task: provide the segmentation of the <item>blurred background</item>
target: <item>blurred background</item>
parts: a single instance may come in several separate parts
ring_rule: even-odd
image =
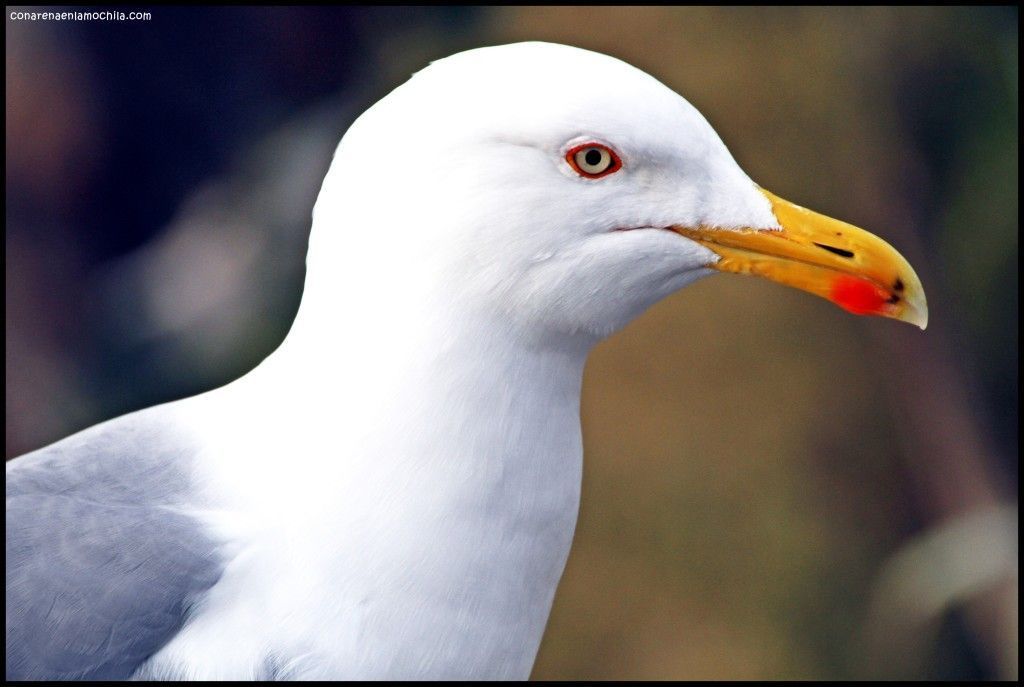
[[[852,317],[819,299],[760,280],[717,276],[675,294],[596,349],[586,369],[582,415],[585,440],[584,492],[577,535],[534,672],[536,679],[713,678],[1016,678],[1018,673],[1018,8],[370,8],[154,8],[150,21],[33,22],[6,20],[6,456],[10,458],[122,413],[220,386],[249,370],[281,343],[300,300],[311,208],[338,139],[355,116],[431,60],[471,47],[533,39],[563,42],[612,54],[649,72],[691,101],[705,115],[752,178],[783,197],[874,231],[896,246],[918,270],[928,296],[932,320],[926,333],[896,322]]]

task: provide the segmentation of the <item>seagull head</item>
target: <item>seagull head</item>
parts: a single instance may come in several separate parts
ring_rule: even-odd
[[[598,339],[620,328],[653,303],[702,276],[716,271],[755,275],[826,298],[852,312],[890,317],[926,327],[927,308],[921,283],[908,262],[885,241],[861,229],[794,205],[764,190],[742,171],[716,132],[690,103],[648,74],[613,57],[568,46],[531,42],[470,50],[432,63],[363,114],[343,139],[318,200],[312,242],[333,245],[309,254],[330,256],[331,263],[309,269],[344,273],[333,288],[362,289],[369,282],[381,293],[407,299],[409,289],[432,293],[446,302],[502,314],[509,322],[532,331]]]

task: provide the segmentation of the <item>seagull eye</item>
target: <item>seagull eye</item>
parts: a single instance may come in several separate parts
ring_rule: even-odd
[[[582,176],[588,178],[599,178],[618,171],[622,165],[621,161],[614,151],[606,146],[596,143],[588,143],[574,147],[566,153],[566,160],[573,169]]]

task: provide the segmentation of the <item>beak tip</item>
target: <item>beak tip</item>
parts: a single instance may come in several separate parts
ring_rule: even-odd
[[[909,323],[915,325],[922,331],[926,330],[929,319],[929,314],[927,304],[923,302],[919,304],[911,304],[903,319]]]

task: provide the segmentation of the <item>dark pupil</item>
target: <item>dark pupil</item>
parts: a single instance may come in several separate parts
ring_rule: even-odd
[[[600,151],[596,149],[591,149],[586,152],[585,156],[585,160],[587,164],[591,166],[595,166],[599,164],[602,159],[602,155]]]

